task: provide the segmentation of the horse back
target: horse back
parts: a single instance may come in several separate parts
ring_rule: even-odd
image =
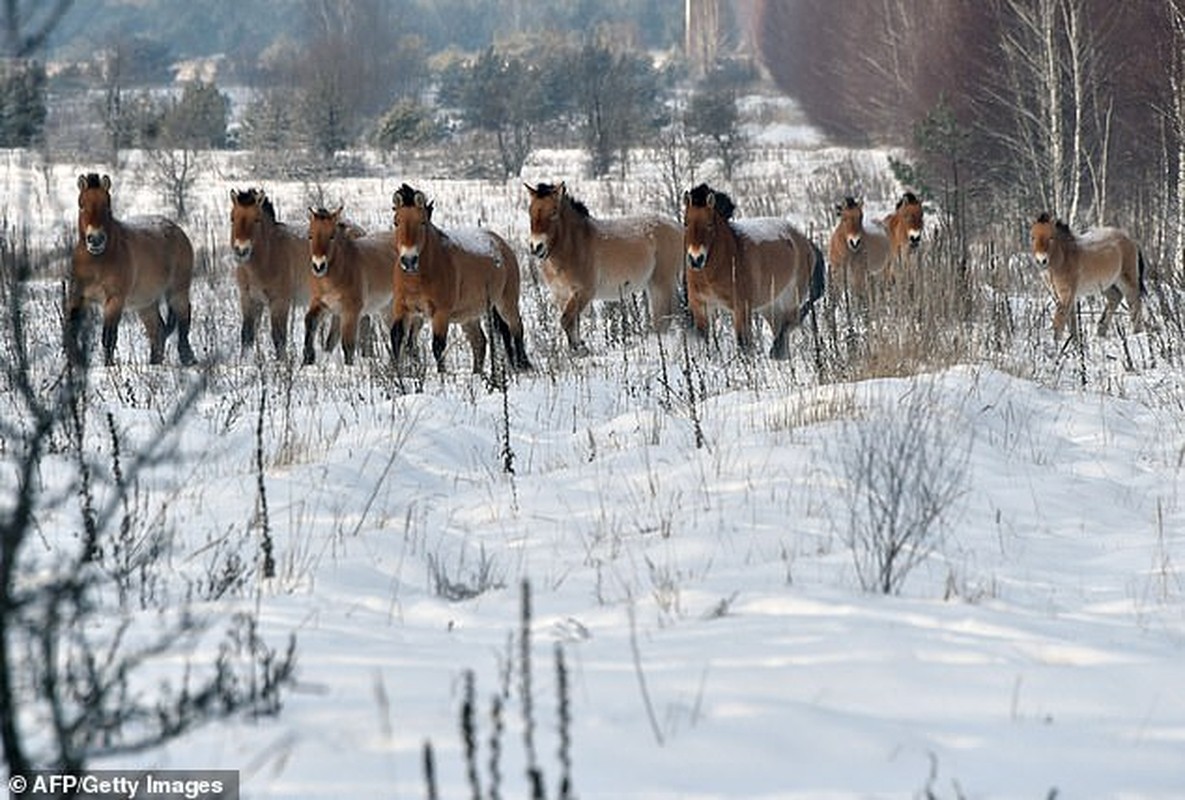
[[[447,244],[449,268],[451,272],[453,318],[470,319],[482,315],[491,302],[500,308],[517,307],[521,279],[518,262],[513,250],[501,236],[487,229],[469,228],[451,231]]]
[[[787,221],[777,218],[756,218],[733,223],[741,240],[741,251],[744,255],[743,281],[738,281],[738,291],[744,291],[755,310],[776,305],[797,306],[809,288],[814,262],[814,250],[809,241]]]
[[[1138,247],[1125,230],[1113,227],[1098,227],[1087,231],[1076,238],[1074,246],[1068,249],[1064,269],[1072,270],[1074,280],[1081,291],[1103,291],[1121,280],[1134,288],[1139,285],[1139,260]]]
[[[658,215],[633,216],[590,220],[583,249],[590,254],[587,267],[590,273],[584,278],[597,299],[619,299],[623,290],[641,289],[653,283],[673,287],[683,260],[682,228],[673,221]]]

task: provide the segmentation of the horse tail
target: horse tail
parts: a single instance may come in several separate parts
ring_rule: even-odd
[[[1137,250],[1138,262],[1138,288],[1140,296],[1143,296],[1147,294],[1147,290],[1145,280],[1146,271],[1147,271],[1145,259],[1142,251]]]
[[[502,340],[507,357],[514,370],[529,370],[533,368],[525,350],[524,336],[521,326],[517,334],[511,329],[508,323],[496,307],[492,303],[489,307],[489,316],[493,330]],[[491,357],[493,353],[493,344],[491,340]]]
[[[809,296],[800,309],[800,319],[805,318],[807,314],[813,310],[814,303],[820,299],[825,292],[826,284],[826,266],[822,250],[812,241],[811,247],[814,258],[810,282]]]

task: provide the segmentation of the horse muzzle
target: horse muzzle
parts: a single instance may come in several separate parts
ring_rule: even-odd
[[[1034,259],[1036,263],[1039,267],[1044,267],[1048,265],[1049,259],[1048,253],[1034,253]]]
[[[107,237],[105,233],[99,232],[86,235],[84,242],[85,247],[88,253],[93,256],[98,256],[104,254],[107,244]]]
[[[707,259],[707,251],[701,251],[697,253],[688,252],[686,256],[686,262],[688,267],[693,270],[701,270],[705,267]]]
[[[232,244],[232,251],[235,258],[240,262],[244,262],[250,259],[253,251],[252,245],[250,243],[242,244],[236,242]]]
[[[313,274],[318,277],[322,277],[327,273],[328,267],[328,259],[321,257],[314,257],[311,261],[311,269]]]
[[[862,243],[862,237],[849,237],[847,240],[848,249],[853,252],[856,252],[860,250]]]
[[[549,248],[545,240],[539,239],[533,239],[529,241],[528,248],[531,255],[538,258],[546,258],[549,252]]]
[[[910,250],[916,250],[920,245],[922,240],[922,236],[921,232],[910,232],[908,239]]]
[[[414,253],[400,254],[399,261],[400,267],[405,273],[414,274],[418,273],[419,267],[419,259],[418,254]]]

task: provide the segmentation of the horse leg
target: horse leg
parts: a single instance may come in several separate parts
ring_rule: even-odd
[[[1123,298],[1123,293],[1115,284],[1103,291],[1106,303],[1098,324],[1096,333],[1101,338],[1106,337],[1109,324],[1114,315],[1116,308]]]
[[[534,369],[526,354],[524,340],[524,328],[521,316],[516,303],[513,298],[504,301],[500,306],[495,306],[493,310],[493,320],[504,343],[508,359],[515,370],[521,371]]]
[[[83,335],[83,324],[85,320],[86,312],[81,296],[72,285],[64,308],[63,347],[69,366],[83,366],[85,361],[81,339]]]
[[[114,362],[114,355],[116,347],[119,327],[123,311],[123,303],[115,298],[109,298],[104,306],[103,313],[103,321],[101,339],[104,352],[104,366],[112,366]],[[160,363],[159,353],[156,360],[151,363]],[[153,348],[158,346],[153,338]]]
[[[348,366],[352,366],[355,361],[355,354],[357,347],[359,331],[361,323],[361,314],[360,309],[343,309],[341,323],[341,341],[344,363]]]
[[[733,322],[738,348],[743,353],[748,354],[752,353],[754,347],[751,310],[747,304],[740,304],[733,309]]]
[[[362,315],[359,320],[359,343],[363,357],[374,358],[375,352],[376,336],[374,330],[373,322],[369,315]]]
[[[484,366],[484,358],[488,341],[478,318],[462,324],[462,329],[468,339],[472,352],[472,370],[474,374],[481,374]]]
[[[649,286],[647,291],[651,316],[651,324],[658,333],[664,333],[668,328],[674,312],[675,296],[674,286],[660,285],[656,282],[652,282]]]
[[[437,365],[438,373],[445,374],[444,355],[447,343],[448,319],[447,312],[438,311],[433,316],[431,321],[432,327],[432,354]]]
[[[167,302],[171,323],[175,321],[177,331],[179,358],[183,366],[190,366],[196,363],[196,358],[189,342],[189,334],[191,322],[191,306],[188,291],[179,291],[170,295]],[[161,339],[163,344],[167,333]]]
[[[283,358],[286,349],[288,321],[290,310],[290,303],[283,299],[272,300],[269,310],[270,318],[270,333],[276,358],[279,359]],[[254,330],[251,336],[254,340]]]
[[[581,341],[579,329],[579,321],[580,315],[591,299],[577,290],[569,297],[561,316],[561,325],[567,337],[569,348],[573,355],[582,356],[587,356],[591,350]]]
[[[164,343],[167,337],[167,330],[157,307],[154,303],[138,312],[150,344],[150,356],[149,363],[154,365],[161,364],[163,360]],[[106,340],[106,329],[103,336]]]
[[[783,360],[788,359],[790,354],[788,344],[789,333],[795,326],[795,322],[788,315],[778,314],[771,314],[769,320],[775,333],[774,340],[770,352],[770,358],[777,360]]]
[[[314,344],[319,320],[326,308],[320,301],[314,300],[310,305],[306,313],[304,321],[305,332],[302,365],[312,365],[315,360],[315,349]]]
[[[1054,337],[1055,344],[1061,341],[1067,321],[1069,318],[1071,329],[1071,335],[1076,335],[1077,325],[1076,315],[1072,315],[1073,309],[1073,299],[1064,300],[1059,297],[1056,302],[1053,319]]]
[[[406,323],[404,317],[397,317],[392,320],[390,331],[390,339],[392,354],[392,363],[398,367],[402,350],[405,340],[410,340],[406,327]]]
[[[236,270],[235,278],[239,288],[240,307],[242,320],[240,334],[241,353],[245,354],[254,347],[256,339],[258,321],[262,314],[263,303],[251,294],[249,273],[241,264]]]

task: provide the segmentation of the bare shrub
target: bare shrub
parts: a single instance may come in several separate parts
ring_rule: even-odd
[[[846,527],[842,537],[851,550],[859,582],[865,590],[893,594],[899,592],[908,574],[943,544],[947,520],[966,490],[970,438],[955,430],[935,409],[933,389],[918,379],[898,404],[873,409],[862,418],[844,423],[833,454],[839,476],[846,484]]]

